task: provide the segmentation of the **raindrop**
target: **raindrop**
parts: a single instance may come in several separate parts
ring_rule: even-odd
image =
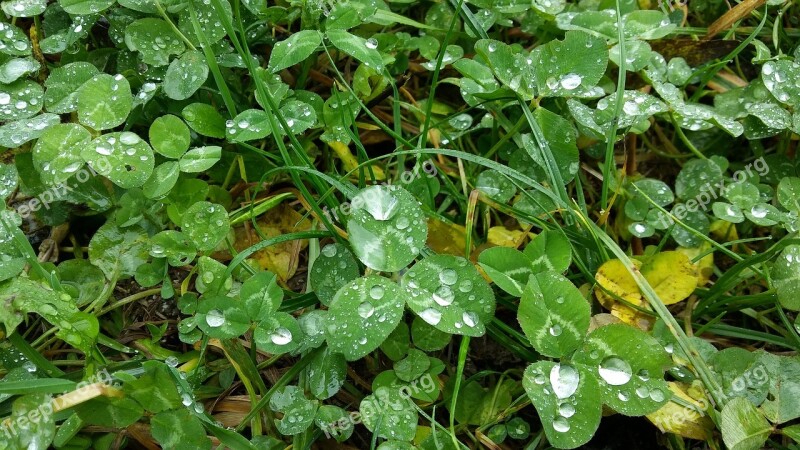
[[[380,300],[384,296],[385,290],[381,285],[374,285],[370,290],[370,297],[376,300]]]
[[[562,329],[560,325],[556,324],[555,324],[549,328],[549,332],[552,336],[556,337],[558,336],[562,333]]]
[[[447,268],[440,272],[439,277],[441,282],[447,285],[454,285],[457,281],[458,277],[455,269]]]
[[[561,87],[567,90],[572,90],[576,88],[580,85],[582,81],[582,77],[579,75],[574,73],[570,73],[561,78],[560,83]]]
[[[574,415],[576,411],[575,406],[572,404],[568,402],[563,402],[559,407],[559,414],[564,417],[568,418]]]
[[[432,308],[427,308],[419,313],[419,317],[423,319],[423,320],[431,325],[436,325],[441,321],[442,314],[439,310]]]
[[[277,345],[285,345],[291,342],[293,337],[291,331],[284,327],[280,327],[275,330],[275,332],[270,336],[271,342]]]
[[[467,311],[462,314],[462,319],[466,325],[470,327],[474,327],[478,321],[477,315],[473,312],[471,311]]]
[[[615,356],[612,356],[605,359],[600,365],[598,369],[600,375],[607,384],[614,385],[624,385],[630,380],[632,372],[630,365],[625,361]]]
[[[378,43],[376,39],[372,38],[370,38],[365,41],[365,46],[370,49],[375,49],[378,47]]]
[[[550,372],[550,380],[555,396],[562,399],[569,397],[575,393],[578,387],[580,379],[578,371],[572,366],[564,364],[558,364],[553,367]]]
[[[553,427],[555,431],[561,432],[565,432],[569,431],[570,427],[569,422],[563,417],[557,417],[553,422]]]
[[[373,315],[375,311],[374,306],[369,302],[362,302],[357,309],[358,313],[362,318],[367,319]]]
[[[455,296],[450,287],[441,284],[433,294],[433,298],[435,302],[441,306],[448,306],[452,304],[455,298]]]
[[[768,211],[766,207],[762,205],[754,205],[751,209],[750,214],[755,218],[760,219],[766,217]]]
[[[225,322],[225,318],[223,313],[216,309],[210,311],[206,316],[206,322],[210,327],[215,328],[222,326]]]

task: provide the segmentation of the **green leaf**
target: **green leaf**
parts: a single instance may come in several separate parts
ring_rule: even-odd
[[[239,336],[246,332],[250,326],[250,320],[246,312],[240,302],[225,296],[217,295],[218,296],[204,297],[198,304],[196,315],[196,322],[199,328],[211,338],[228,339]]]
[[[124,428],[136,422],[142,417],[144,412],[142,407],[135,401],[127,397],[117,398],[98,397],[81,404],[76,407],[76,412],[83,422],[87,425],[95,425],[116,428]]]
[[[197,51],[188,51],[171,62],[168,68],[165,76],[163,85],[164,93],[170,98],[174,100],[184,100],[192,96],[205,82],[209,73],[209,68],[203,54]]]
[[[144,18],[135,21],[126,28],[124,41],[129,50],[139,52],[145,65],[163,66],[168,64],[170,55],[183,53],[184,49],[184,44],[174,32],[171,26],[165,20],[154,18]]]
[[[283,299],[284,295],[283,290],[278,286],[276,275],[270,272],[259,272],[246,280],[242,285],[239,294],[248,316],[252,321],[257,323],[266,320],[273,312],[277,311]]]
[[[480,266],[492,280],[495,284],[506,292],[516,297],[520,297],[532,273],[532,262],[529,257],[517,250],[505,247],[493,247],[485,250],[480,253],[478,260]]]
[[[603,40],[583,32],[575,31],[567,31],[563,41],[555,40],[534,49],[530,56],[533,61],[540,62],[533,67],[533,80],[540,95],[549,96],[571,96],[580,91],[595,86],[604,74],[608,60],[608,51]]]
[[[92,141],[91,145],[84,148],[82,152],[83,159],[98,173],[106,177],[115,184],[123,188],[128,189],[141,186],[146,182],[153,172],[155,158],[151,147],[134,132],[122,132],[105,134]]]
[[[218,12],[215,6],[215,2],[198,1],[194,0],[192,5],[196,13],[198,22],[207,42],[213,44],[222,39],[226,34],[223,22],[219,17],[233,18],[233,13],[229,0],[217,0],[222,8],[222,12]],[[186,7],[181,9],[178,14],[179,18],[178,28],[195,46],[199,46],[200,43],[196,35],[194,27],[192,23],[192,16],[190,12],[190,8]]]
[[[590,312],[589,304],[579,291],[569,280],[557,273],[543,271],[532,276],[521,297],[518,312],[518,319],[523,331],[537,351],[545,356],[556,357],[564,357],[573,352],[583,341],[589,328]]]
[[[27,142],[40,137],[47,129],[60,122],[60,117],[55,114],[43,113],[30,118],[13,121],[8,122],[0,127],[0,147],[16,148]]]
[[[6,61],[0,65],[0,83],[6,84],[10,84],[24,76],[36,72],[40,67],[40,63],[36,60],[30,57],[26,58],[13,58]]]
[[[158,413],[173,409],[182,408],[182,401],[173,378],[166,365],[158,361],[147,361],[142,364],[145,373],[140,376],[125,383],[124,390],[129,396],[140,404],[148,411],[152,413]]]
[[[322,34],[316,30],[303,30],[293,34],[288,38],[275,44],[271,53],[268,67],[270,71],[274,73],[299,63],[303,61],[313,53],[322,42]]]
[[[503,204],[508,203],[515,194],[517,189],[513,182],[503,174],[493,169],[489,169],[481,172],[478,176],[476,181],[475,188],[479,190],[497,202]]]
[[[4,448],[25,449],[49,448],[56,432],[55,418],[54,414],[44,414],[47,410],[45,405],[49,405],[52,401],[51,395],[37,393],[23,396],[15,400],[11,406],[11,415],[7,420],[10,428],[16,424],[21,426],[13,428],[14,432],[7,434],[4,438],[12,437],[4,442],[11,445]],[[23,427],[22,423],[28,425]]]
[[[778,183],[776,196],[779,203],[785,208],[790,211],[794,211],[800,213],[800,178],[796,177],[782,177]]]
[[[401,285],[409,292],[408,306],[421,318],[431,325],[446,333],[473,336],[482,336],[485,332],[485,327],[494,315],[495,304],[493,291],[471,263],[463,258],[450,255],[434,255],[424,259],[412,267],[402,278]]]
[[[0,121],[26,119],[38,113],[42,108],[44,93],[42,88],[39,84],[27,79],[22,79],[10,84],[0,84]]]
[[[205,201],[201,201],[194,204],[187,209],[183,216],[181,227],[183,231],[194,243],[199,251],[206,251],[213,250],[227,235],[230,228],[230,224],[227,212],[221,205],[216,204]]]
[[[311,106],[304,102],[294,99],[290,99],[280,107],[280,111],[289,126],[290,130],[293,134],[300,134],[313,126],[316,121],[316,114]]]
[[[137,225],[130,227],[120,228],[111,220],[102,225],[93,236],[89,244],[88,254],[91,262],[103,271],[107,279],[116,280],[120,277],[130,277],[135,274],[137,268],[149,260],[149,247],[148,236],[144,229]]]
[[[773,95],[777,99],[781,102],[790,106],[797,106],[799,101],[800,95],[800,64],[792,60],[779,60],[777,61],[769,61],[764,64],[761,69],[761,78],[765,86]]]
[[[738,397],[726,403],[720,415],[720,429],[726,447],[731,450],[756,450],[762,448],[771,432],[771,427],[765,418],[751,402],[744,398]]]
[[[182,109],[182,115],[184,119],[191,128],[198,133],[204,136],[216,138],[225,138],[225,120],[213,106],[203,103],[193,103]]]
[[[416,349],[411,349],[406,357],[403,359],[394,363],[393,369],[398,379],[407,382],[411,382],[425,373],[430,366],[430,359],[423,351]]]
[[[228,139],[235,142],[243,142],[262,139],[270,135],[272,130],[267,113],[265,111],[256,109],[249,109],[240,113],[232,120],[227,121],[225,125]]]
[[[283,312],[274,312],[265,320],[259,323],[254,333],[253,337],[259,349],[270,354],[280,354],[294,351],[301,345],[303,338],[302,332],[296,319],[290,314]]]
[[[74,15],[82,15],[95,14],[105,10],[115,3],[115,0],[59,0],[60,6],[68,13]]]
[[[206,146],[192,149],[187,152],[180,158],[179,165],[182,172],[194,173],[203,172],[214,166],[221,158],[221,147],[217,146]]]
[[[333,352],[330,348],[326,348],[325,351],[318,353],[306,370],[307,384],[309,390],[314,397],[320,400],[324,400],[332,397],[339,392],[345,381],[347,376],[347,363],[343,355]]]
[[[349,55],[374,70],[381,72],[384,68],[382,56],[377,49],[377,42],[373,39],[367,40],[343,30],[328,30],[326,36],[336,48]]]
[[[309,274],[309,284],[323,305],[329,306],[337,291],[347,283],[358,278],[360,274],[358,265],[353,255],[345,245],[337,243],[333,243],[325,246],[314,261]]]
[[[166,161],[155,168],[151,176],[142,187],[143,192],[146,197],[152,199],[160,199],[167,195],[177,183],[180,173],[178,161]]]
[[[153,121],[149,129],[149,136],[150,142],[155,151],[169,158],[178,159],[188,150],[190,143],[190,133],[189,129],[183,121],[176,116],[170,114],[159,117]]]
[[[182,266],[190,264],[196,255],[196,250],[193,244],[184,233],[173,230],[164,230],[151,237],[151,242],[150,255],[156,258],[167,258],[171,266]]]
[[[452,334],[441,331],[430,325],[417,315],[413,321],[411,327],[411,337],[416,347],[425,351],[432,352],[440,350],[447,346],[451,340]]]
[[[274,420],[279,432],[284,435],[295,435],[303,432],[313,423],[317,410],[318,404],[304,397],[303,391],[296,386],[289,385],[277,390],[270,399],[270,408],[274,411],[283,412],[283,418]]]
[[[395,185],[371,186],[362,190],[351,201],[351,213],[347,226],[351,244],[356,255],[366,266],[379,271],[397,271],[408,265],[420,252],[426,241],[427,235],[427,223],[417,200],[406,190]]]
[[[572,249],[569,240],[562,232],[554,230],[546,230],[541,233],[527,245],[523,252],[531,261],[531,266],[534,273],[549,271],[560,273],[565,272],[569,267],[571,263],[571,255]]]
[[[61,262],[58,266],[58,270],[59,278],[63,287],[76,299],[76,306],[83,306],[99,298],[103,290],[106,281],[103,272],[98,268],[85,259],[72,259]]]
[[[758,354],[736,347],[729,347],[713,354],[707,358],[709,366],[718,380],[721,387],[728,397],[742,397],[747,399],[755,405],[759,405],[766,399],[769,387],[767,370],[763,362],[759,360]]]
[[[78,106],[77,101],[78,92],[80,87],[100,72],[94,65],[87,62],[73,62],[52,70],[44,83],[46,89],[44,99],[45,108],[50,112],[60,114],[68,113],[76,110]]]
[[[670,365],[671,360],[661,344],[653,337],[634,327],[623,324],[610,324],[594,330],[575,354],[573,361],[588,366],[598,381],[603,402],[614,410],[625,415],[644,415],[654,412],[670,400],[671,392],[663,378],[664,370]]]
[[[129,83],[125,77],[120,74],[114,76],[106,74],[99,74],[94,76],[80,87],[77,94],[77,111],[80,122],[96,130],[104,130],[113,128],[125,122],[132,108],[132,96]]]
[[[761,406],[762,412],[771,423],[782,424],[800,417],[800,411],[797,407],[800,397],[800,357],[794,356],[779,356],[759,351],[759,360],[766,367],[767,375],[753,372],[753,379],[757,382],[769,382],[769,395]]]
[[[373,394],[366,397],[362,400],[359,409],[364,425],[377,436],[387,439],[395,439],[405,441],[409,441],[414,438],[418,420],[418,415],[414,404],[397,389],[383,386],[376,389]]]
[[[2,9],[8,16],[15,17],[32,17],[43,13],[47,6],[47,0],[8,0],[3,2],[2,3]]]
[[[184,408],[180,409],[162,412],[152,417],[150,421],[152,436],[161,444],[162,448],[168,448],[178,450],[206,450],[211,448],[212,444],[206,433],[202,423],[192,411]]]
[[[26,34],[18,27],[10,23],[0,22],[0,53],[2,53],[13,56],[26,56],[31,55],[32,46]]]
[[[327,435],[331,436],[339,442],[343,442],[350,438],[354,430],[354,421],[348,413],[343,409],[337,406],[329,405],[321,405],[318,410],[314,421],[318,428]]]
[[[556,448],[569,449],[578,447],[586,443],[592,438],[600,423],[602,404],[598,380],[591,370],[580,364],[572,365],[547,361],[539,361],[527,367],[522,382],[523,386],[539,415],[548,442]]]
[[[340,289],[330,304],[325,326],[328,345],[332,351],[341,353],[350,361],[357,360],[376,349],[396,327],[402,316],[407,295],[398,285],[380,276],[370,275],[350,282]]]
[[[37,141],[33,149],[33,162],[44,182],[51,185],[61,183],[70,177],[82,167],[84,163],[82,152],[91,147],[91,134],[82,126],[72,123],[53,125],[45,130]]]

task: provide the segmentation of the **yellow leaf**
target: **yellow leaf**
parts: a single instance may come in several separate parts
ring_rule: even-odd
[[[488,229],[487,241],[494,246],[500,246],[513,248],[517,248],[526,236],[525,232],[521,230],[509,230],[503,226],[495,226]],[[527,233],[526,234],[532,238],[536,236],[532,233]]]
[[[432,217],[428,221],[428,236],[427,245],[436,252],[442,254],[449,254],[462,257],[465,255],[466,239],[466,231],[464,226],[456,224],[452,224],[444,222]]]
[[[706,440],[710,438],[714,425],[708,415],[702,412],[708,407],[709,403],[705,397],[695,398],[689,395],[690,389],[684,390],[684,385],[674,382],[668,382],[669,387],[673,394],[685,402],[694,406],[696,408],[690,408],[671,401],[655,412],[646,416],[650,422],[657,426],[662,432],[673,433],[689,439]]]
[[[688,298],[697,286],[698,281],[694,267],[686,255],[676,251],[665,251],[655,255],[641,267],[641,272],[657,293],[664,304],[668,305],[673,304]]]
[[[701,286],[707,284],[713,272],[714,263],[713,252],[707,252],[711,245],[705,241],[701,246],[693,248],[678,247],[676,251],[683,253],[692,261],[702,253],[708,253],[698,261],[693,264],[695,271],[695,275],[698,279],[698,285]]]
[[[342,142],[332,141],[327,144],[334,152],[339,159],[341,159],[344,169],[349,172],[356,171],[359,165],[358,159],[352,154],[348,146]],[[371,165],[372,169],[377,181],[386,179],[385,174],[381,168],[375,165]]]
[[[261,268],[274,272],[280,281],[284,283],[294,275],[297,269],[300,251],[308,246],[308,240],[295,240],[267,247],[254,253],[251,257],[257,261]],[[309,230],[311,226],[311,221],[293,209],[286,203],[282,203],[260,217],[257,222],[262,234],[267,238],[277,237],[284,234]],[[261,241],[260,234],[250,226],[246,226],[235,229],[235,242],[234,247],[237,251],[241,251]]]
[[[636,309],[650,310],[649,305],[635,281],[620,260],[609,260],[599,268],[595,278],[598,284],[595,291],[598,301],[615,316],[627,323],[646,330],[652,325],[653,317]],[[697,286],[698,280],[695,267],[690,262],[687,256],[682,253],[674,251],[665,251],[648,258],[645,263],[636,260],[632,261],[665,304],[673,304],[687,298]]]
[[[735,224],[719,219],[711,223],[710,228],[710,233],[717,241],[726,242],[734,241],[739,239]]]

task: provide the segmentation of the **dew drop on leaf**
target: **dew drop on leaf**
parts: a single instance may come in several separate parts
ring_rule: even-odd
[[[598,369],[598,371],[602,379],[608,384],[617,386],[626,384],[631,378],[632,372],[630,365],[625,361],[615,356],[611,356],[602,361]]]

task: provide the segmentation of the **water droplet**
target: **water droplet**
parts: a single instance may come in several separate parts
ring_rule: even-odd
[[[374,285],[370,290],[370,297],[376,300],[380,300],[384,296],[385,290],[381,285]]]
[[[447,285],[454,285],[457,281],[458,277],[456,271],[450,268],[446,268],[440,272],[439,277],[441,282]]]
[[[568,418],[574,415],[576,411],[575,406],[569,402],[565,402],[560,405],[559,406],[559,414],[564,417]]]
[[[219,327],[225,324],[225,320],[224,314],[220,311],[216,309],[210,311],[206,316],[206,322],[210,327],[215,328]]]
[[[419,317],[423,319],[426,322],[431,325],[437,325],[441,320],[442,314],[439,310],[432,308],[427,308],[419,313]]]
[[[661,390],[657,389],[655,389],[650,392],[650,399],[656,402],[660,402],[664,400],[664,394]]]
[[[177,357],[173,356],[168,356],[164,361],[164,363],[171,367],[175,367],[179,364],[179,360]]]
[[[624,385],[630,380],[632,373],[631,367],[627,362],[616,356],[612,356],[605,359],[600,365],[598,370],[600,375],[607,384],[614,385]]]
[[[553,422],[553,427],[555,431],[561,432],[565,432],[569,431],[570,427],[570,425],[566,418],[562,417],[557,417]]]
[[[763,205],[754,205],[751,209],[750,214],[755,218],[760,219],[766,217],[766,216],[768,212],[767,208]]]
[[[552,336],[556,337],[558,336],[562,333],[562,329],[560,325],[556,324],[555,324],[549,328],[549,332]]]
[[[293,337],[291,331],[284,327],[280,327],[275,330],[275,332],[269,337],[273,344],[278,345],[285,345],[291,342]]]
[[[369,49],[377,49],[378,45],[378,44],[377,40],[373,38],[370,38],[365,41],[365,46]]]
[[[337,249],[335,245],[328,245],[322,249],[322,254],[326,256],[327,257],[332,257],[336,256],[337,252]]]
[[[369,302],[362,302],[357,309],[358,313],[362,318],[367,319],[373,315],[375,311],[374,306]]]
[[[435,302],[441,306],[448,306],[452,304],[455,298],[455,295],[450,287],[445,285],[440,285],[437,289],[433,294],[433,298]]]
[[[467,311],[463,313],[462,318],[463,322],[469,327],[474,327],[478,321],[477,315],[473,312],[471,311]]]
[[[134,133],[128,132],[122,132],[119,137],[120,142],[127,145],[132,145],[139,144],[140,140],[139,136]]]
[[[575,393],[578,387],[580,379],[578,371],[573,366],[565,364],[558,364],[553,367],[550,372],[550,382],[556,397],[561,399],[569,397]]]
[[[580,85],[582,81],[582,77],[579,75],[574,73],[570,73],[561,78],[560,83],[561,87],[567,90],[572,90],[576,88]]]

